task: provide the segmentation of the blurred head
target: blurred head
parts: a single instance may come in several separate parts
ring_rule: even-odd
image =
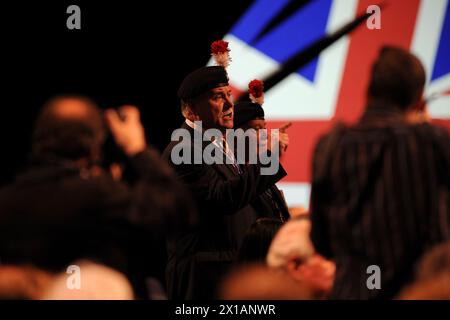
[[[267,256],[267,263],[270,267],[277,268],[283,268],[287,266],[289,262],[295,260],[301,263],[306,261],[314,255],[315,250],[309,237],[310,229],[310,221],[306,217],[301,219],[291,219],[282,226],[275,236],[270,246]]]
[[[29,266],[24,266],[2,265],[0,268],[0,300],[32,300],[39,299],[40,297],[47,288],[53,279],[53,275],[39,269]]]
[[[373,66],[368,91],[369,105],[371,101],[377,101],[381,103],[395,106],[401,110],[405,111],[409,108],[415,105],[421,100],[426,78],[425,71],[419,59],[407,51],[397,47],[386,46],[381,49],[378,57]]]
[[[105,136],[105,129],[102,114],[100,110],[93,101],[86,97],[71,95],[54,97],[44,104],[36,122],[32,138],[32,154],[34,159],[41,160],[53,158],[77,161],[75,160],[85,159],[89,161],[96,161],[100,159],[101,155],[101,149]]]
[[[439,244],[429,250],[419,261],[417,265],[415,281],[403,289],[399,295],[398,299],[417,300],[429,299],[436,300],[450,300],[450,242]]]
[[[294,280],[306,285],[319,295],[327,295],[331,290],[334,281],[335,267],[334,263],[325,259],[316,253],[309,236],[310,235],[311,225],[309,219],[303,218],[294,218],[285,223],[274,237],[267,256],[267,265],[272,268],[285,270]]]
[[[446,274],[450,275],[450,242],[448,242],[437,245],[430,250],[423,256],[418,265],[417,272],[417,278],[421,280],[428,280],[442,274]]]
[[[450,274],[442,274],[431,279],[424,280],[420,280],[416,282],[402,290],[397,299],[404,300],[450,300]]]
[[[259,130],[267,128],[264,111],[261,105],[257,103],[248,101],[242,101],[235,104],[234,113],[234,129],[241,129],[245,131],[245,133],[255,138],[258,143],[256,145],[256,149],[253,149],[250,143],[246,148],[249,156],[245,159],[248,161],[249,157],[260,153],[261,150],[266,150],[268,141],[267,135],[261,135]]]
[[[79,268],[80,272],[79,276],[80,288],[69,288],[67,284],[71,279],[72,274],[64,272],[56,276],[39,299],[46,300],[130,300],[134,299],[134,294],[131,285],[126,277],[121,273],[109,267],[88,261],[79,261],[75,263]]]
[[[285,272],[268,268],[260,264],[248,264],[240,267],[234,270],[226,277],[219,287],[219,299],[230,300],[310,300],[318,298],[310,288],[300,283],[295,281]]]
[[[274,236],[283,223],[279,219],[265,218],[261,218],[256,220],[247,232],[241,245],[238,255],[238,261],[243,262],[256,262],[265,263],[265,259],[270,245]]]

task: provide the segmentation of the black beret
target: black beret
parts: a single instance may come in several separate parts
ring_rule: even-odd
[[[252,120],[259,119],[264,119],[264,111],[261,105],[259,104],[248,101],[242,101],[244,102],[239,102],[235,104],[234,109],[234,127],[237,128]]]
[[[180,86],[178,92],[178,97],[184,100],[195,97],[203,93],[215,88],[229,85],[228,83],[229,79],[226,71],[223,67],[219,66],[210,66],[206,67],[203,67],[192,72],[187,76],[185,77]]]

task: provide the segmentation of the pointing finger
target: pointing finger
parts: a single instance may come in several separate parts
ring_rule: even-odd
[[[282,132],[285,132],[287,128],[288,129],[292,124],[292,122],[289,122],[285,124],[278,129]]]

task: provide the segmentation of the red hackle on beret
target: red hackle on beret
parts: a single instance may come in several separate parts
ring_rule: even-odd
[[[264,95],[263,91],[264,87],[263,81],[255,79],[250,82],[248,86],[250,98],[252,102],[257,103],[261,105],[264,103]]]
[[[217,65],[226,68],[228,67],[231,60],[229,54],[230,50],[228,47],[228,42],[223,40],[217,40],[219,41],[214,41],[211,45],[211,54],[213,57]]]

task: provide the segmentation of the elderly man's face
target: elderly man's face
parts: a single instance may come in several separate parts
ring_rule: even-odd
[[[210,128],[215,128],[220,130],[233,129],[234,105],[231,99],[231,90],[229,86],[225,86],[210,90],[210,91],[201,95],[194,100],[193,106],[193,110],[196,116],[196,120],[202,121],[203,128],[207,129]]]

